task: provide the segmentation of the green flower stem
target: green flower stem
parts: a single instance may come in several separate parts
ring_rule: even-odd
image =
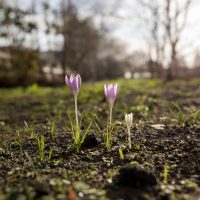
[[[109,123],[111,126],[112,122],[112,113],[113,107],[113,103],[110,103],[110,108],[109,119]]]
[[[128,134],[128,144],[130,150],[132,146],[131,143],[131,127],[127,126]]]
[[[79,127],[78,116],[77,102],[77,95],[74,96],[75,107],[75,111],[76,123],[76,132],[77,132]]]

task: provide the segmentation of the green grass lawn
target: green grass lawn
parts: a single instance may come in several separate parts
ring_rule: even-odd
[[[35,84],[26,88],[0,89],[0,199],[107,199],[131,199],[135,194],[135,199],[160,199],[164,198],[177,199],[197,199],[200,195],[199,157],[200,153],[200,108],[200,79],[185,81],[178,80],[170,82],[165,82],[158,80],[139,79],[135,80],[121,80],[105,81],[93,83],[83,83],[78,98],[78,109],[82,132],[84,132],[92,121],[88,136],[94,144],[85,143],[78,151],[74,148],[69,116],[73,123],[75,119],[73,96],[67,87],[41,87]],[[147,190],[142,187],[138,188],[131,186],[117,184],[118,175],[121,168],[130,165],[140,165],[157,179],[157,185]],[[113,114],[113,119],[116,123],[115,128],[112,133],[111,147],[108,152],[105,147],[104,138],[106,130],[108,115],[108,103],[104,95],[103,87],[105,83],[119,83],[119,94],[114,105]],[[134,124],[131,130],[133,147],[130,151],[127,146],[126,127],[124,123],[124,114],[133,112]],[[119,154],[119,148],[121,148],[124,158],[123,160]],[[164,166],[169,166],[168,172]]]

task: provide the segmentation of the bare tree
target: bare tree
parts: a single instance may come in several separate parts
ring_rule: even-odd
[[[181,7],[177,0],[171,1],[173,0],[166,0],[165,3],[165,13],[164,26],[168,40],[170,49],[170,59],[167,77],[167,79],[171,79],[178,74],[176,74],[178,70],[177,68],[178,66],[178,51],[177,47],[181,39],[181,35],[186,25],[187,18],[190,6],[192,2],[192,0],[187,0],[183,3]],[[182,21],[180,23],[180,21],[181,16],[182,17]]]
[[[111,20],[120,19],[120,16],[118,15],[118,11],[122,4],[122,1],[116,0],[109,0],[111,1],[103,0],[96,0],[86,5],[85,12],[87,12],[87,17],[91,19],[95,19],[94,18],[98,19],[98,23],[96,23],[97,28],[99,33],[104,36],[109,34],[110,33],[114,30],[118,28],[116,24],[111,22]]]
[[[61,51],[63,74],[64,75],[69,71],[77,71],[81,74],[83,78],[88,80],[90,79],[94,80],[96,75],[95,67],[95,63],[97,60],[98,43],[100,38],[100,36],[97,30],[94,26],[89,19],[83,19],[78,15],[78,11],[74,4],[71,0],[62,0],[60,4],[60,8],[57,10],[54,25],[58,34],[62,35],[63,41],[63,46]]]
[[[181,40],[181,35],[186,25],[188,13],[193,0],[186,0],[180,3],[180,1],[176,0],[170,0],[160,1],[158,0],[153,2],[148,0],[147,1],[143,0],[137,0],[143,9],[147,10],[150,14],[150,20],[145,21],[149,28],[150,36],[150,41],[148,41],[151,46],[150,50],[154,52],[155,56],[155,61],[158,63],[165,63],[165,59],[168,57],[168,66],[167,79],[171,79],[177,75],[178,67],[178,57],[179,53],[177,48]],[[169,58],[167,54],[170,54]]]
[[[22,9],[17,1],[13,3],[9,1],[1,0],[0,3],[0,50],[9,55],[9,66],[3,66],[5,65],[0,66],[0,70],[2,69],[3,73],[2,73],[6,80],[11,74],[15,73],[13,80],[14,80],[15,84],[20,83],[31,82],[31,78],[35,76],[36,74],[38,63],[38,51],[37,46],[35,46],[30,42],[34,34],[37,30],[37,26],[36,22],[32,19],[33,13],[28,9]],[[5,82],[3,77],[2,82]]]
[[[200,50],[198,50],[195,55],[193,61],[193,66],[196,67],[200,67]]]
[[[163,33],[162,28],[161,17],[160,19],[161,13],[160,4],[156,1],[152,2],[148,2],[141,0],[137,0],[137,1],[143,8],[148,10],[148,15],[140,15],[139,18],[141,20],[147,25],[146,28],[148,28],[149,32],[147,34],[149,35],[144,37],[147,42],[149,47],[149,59],[155,61],[153,62],[162,63],[164,59],[164,49],[166,41],[166,37]]]

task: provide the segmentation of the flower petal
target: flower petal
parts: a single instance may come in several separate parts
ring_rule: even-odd
[[[115,84],[114,86],[115,96],[117,96],[119,89],[118,84]]]
[[[107,85],[105,83],[104,85],[104,93],[107,98],[108,96]]]
[[[78,89],[80,89],[81,85],[81,77],[78,73],[76,76],[77,86],[78,84]]]
[[[68,87],[69,85],[69,79],[67,75],[65,77],[65,82]]]

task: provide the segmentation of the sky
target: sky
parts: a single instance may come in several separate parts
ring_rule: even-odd
[[[113,30],[109,32],[109,37],[113,37],[119,42],[125,44],[127,47],[127,51],[131,53],[138,50],[147,51],[147,44],[144,38],[148,30],[145,25],[142,21],[138,19],[138,15],[139,16],[147,15],[142,8],[137,2],[137,0],[77,0],[72,0],[76,6],[82,18],[88,17],[95,13],[94,24],[99,25],[100,17],[99,17],[102,13],[106,14],[107,13],[113,13],[105,17],[105,24]],[[190,9],[185,29],[182,34],[182,39],[178,48],[179,48],[182,54],[190,64],[192,62],[194,54],[198,49],[200,52],[200,0],[192,0],[194,1]],[[44,33],[45,27],[41,12],[41,7],[39,6],[44,0],[14,0],[20,2],[21,7],[25,7],[30,5],[31,1],[36,1],[37,5],[38,15],[37,19],[39,22],[39,39],[40,49],[44,51],[47,49],[47,45],[49,41],[53,41],[55,36],[51,36],[47,39]],[[46,0],[50,3],[53,8],[57,7],[59,0]],[[115,2],[121,3],[119,7],[115,7]],[[62,43],[62,37],[59,36],[57,39]],[[166,0],[157,0],[162,3]],[[178,0],[180,3],[187,0]],[[99,11],[101,13],[98,15]]]

